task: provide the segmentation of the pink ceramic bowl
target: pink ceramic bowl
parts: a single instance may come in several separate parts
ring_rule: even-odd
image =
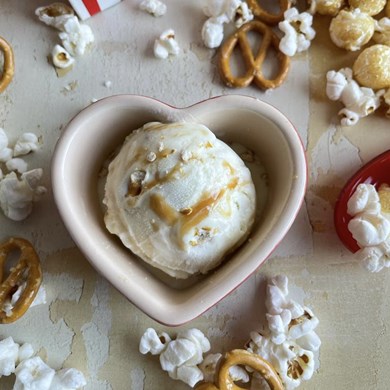
[[[254,98],[234,95],[217,97],[186,108],[176,108],[150,98],[139,96],[123,95],[102,99],[83,110],[69,123],[56,147],[52,163],[52,178],[55,201],[65,224],[76,244],[93,266],[133,303],[152,318],[167,325],[176,326],[190,321],[211,307],[247,279],[266,259],[286,234],[294,220],[303,200],[307,180],[305,153],[300,138],[290,121],[275,108]],[[99,171],[107,158],[123,141],[130,131],[150,121],[172,122],[177,121],[193,121],[206,125],[221,139],[228,142],[237,142],[251,149],[261,158],[269,176],[269,194],[267,204],[260,220],[256,222],[250,238],[220,267],[206,275],[184,285],[157,274],[121,244],[118,238],[107,231],[104,224],[101,198],[98,194]]]

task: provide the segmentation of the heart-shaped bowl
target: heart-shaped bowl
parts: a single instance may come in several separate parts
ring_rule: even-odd
[[[307,169],[304,149],[298,134],[289,120],[278,110],[266,103],[251,97],[232,95],[216,97],[185,108],[176,108],[151,98],[131,95],[119,95],[103,99],[84,109],[69,122],[56,146],[52,162],[52,181],[55,201],[64,222],[75,243],[94,267],[115,287],[136,306],[158,322],[171,326],[183,324],[195,318],[211,307],[247,279],[266,259],[288,231],[298,212],[304,197],[307,178]],[[109,233],[104,224],[104,214],[98,189],[102,168],[110,155],[122,144],[126,136],[132,131],[151,121],[170,122],[194,122],[204,124],[225,142],[236,142],[252,150],[259,156],[267,174],[269,184],[267,202],[260,218],[256,221],[248,240],[215,270],[186,284],[181,284],[171,278],[166,278],[157,273],[123,246],[117,237]]]
[[[390,150],[387,150],[371,160],[362,167],[349,179],[340,193],[334,209],[334,222],[336,231],[340,239],[347,249],[354,253],[361,249],[348,228],[348,224],[352,218],[347,212],[348,208],[347,205],[348,201],[355,191],[358,185],[363,183],[367,184],[371,184],[377,187],[384,183],[390,184]]]

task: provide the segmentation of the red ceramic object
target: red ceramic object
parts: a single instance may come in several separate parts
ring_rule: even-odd
[[[340,239],[343,243],[351,252],[355,253],[360,248],[348,229],[348,224],[351,218],[351,217],[347,212],[347,203],[349,199],[354,192],[357,186],[362,183],[371,184],[375,185],[377,188],[380,184],[385,183],[390,184],[390,151],[389,149],[366,164],[351,177],[341,192],[335,206],[334,215],[334,220],[336,231]]]

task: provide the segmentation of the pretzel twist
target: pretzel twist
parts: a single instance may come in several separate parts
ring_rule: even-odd
[[[251,21],[242,26],[232,35],[225,41],[221,48],[220,57],[220,69],[223,80],[229,87],[246,87],[254,81],[257,86],[263,89],[271,89],[279,86],[285,79],[289,70],[290,58],[279,50],[279,44],[280,40],[270,27],[259,21]],[[265,60],[268,49],[271,45],[276,50],[279,62],[279,71],[274,79],[268,79],[263,76],[262,69],[262,65]],[[237,45],[241,51],[247,70],[243,76],[234,76],[231,70],[230,64],[230,60],[234,50]],[[254,57],[248,37],[248,33],[252,31],[256,32],[262,36],[261,44],[256,56]]]
[[[8,42],[4,38],[0,37],[0,49],[3,53],[4,59],[3,70],[1,74],[0,81],[0,93],[3,92],[12,80],[14,75],[14,57],[12,48]]]
[[[256,18],[270,25],[274,25],[283,20],[285,11],[290,8],[290,0],[279,0],[280,12],[275,14],[267,11],[259,5],[260,0],[247,0],[248,5]]]
[[[42,281],[42,275],[39,258],[35,250],[30,242],[21,238],[11,238],[0,246],[0,324],[12,323],[18,319],[25,313],[32,303],[37,293]],[[11,298],[16,288],[26,282],[25,287],[19,298],[13,307],[11,315],[7,316],[3,309],[6,302]],[[20,256],[15,267],[11,268],[9,275],[4,280],[5,265],[8,255],[15,250],[20,250]]]
[[[249,367],[261,374],[268,384],[271,390],[283,390],[284,387],[277,373],[271,364],[267,361],[263,359],[258,355],[242,349],[237,349],[226,353],[218,372],[217,381],[218,387],[211,383],[200,383],[196,388],[196,390],[238,390],[243,389],[236,385],[230,375],[229,370],[232,366],[240,365]]]

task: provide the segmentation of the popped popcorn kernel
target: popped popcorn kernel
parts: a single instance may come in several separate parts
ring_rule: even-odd
[[[333,16],[337,15],[343,6],[344,4],[344,0],[309,0],[310,6],[310,13],[315,14],[313,13],[318,13],[322,15],[326,15]]]
[[[359,8],[357,8],[351,11],[347,10],[341,10],[337,16],[332,19],[329,30],[331,39],[336,46],[352,51],[360,50],[362,46],[369,42],[374,34],[375,28],[375,22],[373,18],[367,14],[361,12]]]
[[[51,56],[53,65],[58,68],[65,69],[70,67],[74,64],[75,60],[74,59],[67,50],[60,45],[56,44],[58,45],[55,45],[52,51]]]
[[[313,22],[313,16],[307,12],[299,13],[296,8],[291,8],[284,12],[284,20],[278,24],[279,29],[285,34],[280,41],[279,48],[283,53],[289,56],[293,56],[297,53],[307,50],[310,46],[311,42],[316,35],[314,29],[311,27]]]
[[[159,38],[155,40],[154,47],[154,54],[156,58],[162,59],[166,59],[170,56],[176,56],[180,53],[180,48],[177,41],[176,42],[175,33],[173,29],[168,29],[161,34]]]
[[[351,68],[344,68],[338,71],[328,71],[326,76],[327,80],[326,93],[329,99],[337,101],[338,99],[344,104],[344,108],[339,111],[339,114],[342,118],[340,123],[344,126],[351,126],[356,124],[360,118],[370,115],[380,106],[381,93],[376,93],[370,88],[360,87],[356,81],[352,78],[353,74]]]
[[[59,30],[63,31],[65,22],[70,18],[74,16],[74,12],[72,8],[66,4],[57,2],[47,6],[40,7],[35,10],[35,15],[38,16],[39,20],[46,24],[46,25],[51,26]]]
[[[358,8],[363,12],[369,15],[373,16],[378,14],[384,9],[387,2],[387,0],[349,0],[349,5],[353,8]]]
[[[166,13],[167,9],[167,7],[164,3],[159,0],[143,0],[139,5],[140,9],[147,12],[156,17],[158,17],[162,16]]]
[[[373,39],[375,43],[381,44],[385,45],[390,46],[390,18],[386,17],[384,17],[377,22]]]
[[[360,183],[348,201],[347,208],[348,214],[353,217],[350,221],[348,225],[349,230],[361,249],[356,252],[357,259],[363,264],[365,268],[371,272],[378,272],[386,267],[390,267],[390,191],[388,185],[383,185],[377,190],[372,184]]]
[[[390,87],[390,47],[385,45],[377,44],[365,49],[361,52],[353,65],[353,72],[354,76],[360,85],[376,90]]]

